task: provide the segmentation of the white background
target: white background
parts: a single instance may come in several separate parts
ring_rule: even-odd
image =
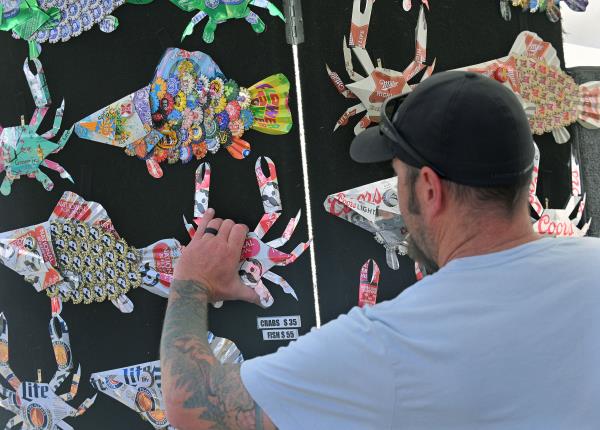
[[[564,47],[566,67],[583,66],[600,66],[600,0],[590,0],[589,4],[585,12],[574,12],[561,2],[561,13],[563,18],[562,23],[564,34]]]

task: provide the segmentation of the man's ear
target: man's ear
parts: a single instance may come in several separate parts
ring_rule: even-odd
[[[420,202],[424,217],[431,219],[441,214],[445,207],[445,203],[444,188],[441,179],[438,174],[429,167],[423,167],[421,170],[420,177],[417,183],[417,187],[416,191],[418,196],[421,200]]]

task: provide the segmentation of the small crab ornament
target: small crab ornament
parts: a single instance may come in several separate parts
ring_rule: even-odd
[[[43,291],[50,297],[61,302],[67,302],[88,304],[109,300],[122,312],[132,312],[133,304],[126,294],[131,290],[140,287],[162,297],[167,297],[174,266],[181,253],[181,246],[176,239],[165,239],[141,249],[134,248],[118,235],[105,209],[99,203],[87,201],[75,193],[65,192],[56,206],[49,220],[43,223],[0,234],[0,262],[20,274],[39,291]]]
[[[584,127],[590,129],[600,128],[600,81],[591,81],[578,85],[571,76],[561,69],[559,58],[555,49],[550,43],[543,40],[535,33],[524,31],[519,34],[507,56],[475,65],[462,68],[457,70],[479,73],[494,79],[515,93],[519,99],[528,117],[532,134],[540,135],[550,131],[557,143],[565,143],[571,138],[566,128],[570,124],[577,122]]]
[[[61,126],[64,108],[64,100],[56,112],[52,129],[41,135],[36,133],[49,108],[51,101],[42,66],[38,59],[33,59],[37,69],[37,76],[32,73],[26,60],[23,69],[36,106],[30,122],[26,125],[22,116],[20,126],[4,128],[0,127],[0,172],[5,171],[5,176],[0,187],[0,192],[4,195],[10,194],[13,181],[19,178],[23,175],[38,180],[46,190],[51,191],[54,185],[52,181],[45,173],[40,170],[41,165],[59,173],[61,178],[73,181],[68,172],[57,163],[46,159],[49,155],[60,151],[66,144],[72,132],[72,128],[64,132],[57,143],[50,141],[57,133]]]
[[[346,125],[350,117],[360,113],[367,112],[354,128],[355,135],[361,134],[371,123],[376,123],[380,121],[380,109],[384,100],[390,97],[411,92],[413,88],[407,83],[426,67],[426,54],[427,28],[423,6],[421,8],[416,29],[416,51],[415,58],[404,71],[400,72],[382,67],[380,59],[376,68],[365,49],[371,12],[375,0],[367,0],[365,9],[362,13],[360,9],[361,0],[354,0],[349,45],[344,37],[343,49],[346,70],[354,83],[345,85],[337,73],[332,71],[326,64],[327,73],[340,94],[347,98],[358,98],[361,102],[347,109],[337,122],[334,131],[340,126]],[[365,77],[354,71],[352,63],[352,51],[368,75]],[[432,65],[427,67],[422,77],[421,82],[432,74],[435,66],[435,59]]]
[[[0,313],[0,374],[9,384],[11,388],[6,388],[0,385],[0,406],[16,415],[9,420],[5,428],[10,429],[20,424],[23,430],[65,430],[74,429],[63,420],[68,417],[76,417],[84,414],[95,401],[96,395],[87,399],[76,409],[67,403],[76,396],[79,384],[81,369],[80,365],[73,376],[70,391],[57,396],[56,391],[68,377],[73,367],[73,360],[67,324],[59,315],[53,315],[50,321],[50,335],[58,369],[49,383],[33,382],[21,382],[11,369],[9,363],[8,332],[8,323],[3,313]]]
[[[542,235],[556,237],[582,237],[586,235],[591,223],[591,217],[580,229],[578,226],[582,218],[585,207],[586,195],[581,196],[581,185],[579,164],[573,152],[571,154],[571,163],[572,193],[566,206],[564,209],[552,209],[548,208],[548,202],[546,199],[546,207],[543,206],[536,194],[539,171],[539,166],[540,156],[539,149],[535,145],[535,150],[534,167],[529,190],[529,201],[531,206],[539,218],[533,221],[533,227],[534,231]],[[575,218],[570,218],[578,203],[579,205]]]
[[[502,16],[506,21],[510,21],[512,17],[511,5],[515,7],[521,7],[524,12],[528,11],[532,13],[541,12],[545,12],[548,19],[552,22],[559,22],[561,17],[560,10],[560,1],[564,1],[571,10],[579,12],[585,11],[588,5],[588,0],[500,0],[500,11]]]
[[[27,40],[29,44],[30,58],[37,58],[41,51],[41,43],[50,43],[65,42],[80,35],[85,31],[92,29],[96,24],[103,33],[110,33],[118,27],[118,19],[110,13],[124,4],[127,0],[88,0],[84,1],[74,0],[25,0],[3,0],[0,9],[0,30],[11,30],[14,38]],[[151,2],[153,0],[136,0],[127,2],[139,4]]]
[[[235,159],[243,159],[250,154],[250,144],[241,138],[248,129],[274,135],[288,133],[292,126],[291,113],[288,106],[289,80],[281,73],[270,76],[248,88],[241,87],[232,79],[226,78],[211,57],[201,52],[191,52],[171,47],[164,54],[156,70],[153,83],[115,102],[78,122],[75,126],[75,132],[79,137],[123,148],[127,154],[145,160],[148,171],[155,179],[164,175],[160,163],[166,161],[170,164],[204,158],[209,152],[213,154],[224,147]]]
[[[386,249],[386,261],[388,266],[396,271],[400,267],[397,255],[407,255],[407,238],[408,232],[398,206],[397,181],[395,177],[329,195],[324,202],[325,210],[331,214],[348,221],[372,233],[376,241]]]
[[[284,292],[291,295],[298,301],[296,293],[286,280],[271,271],[274,266],[285,266],[294,262],[310,245],[310,241],[298,244],[291,253],[285,253],[277,249],[288,242],[300,220],[300,211],[289,222],[281,237],[267,242],[261,240],[281,215],[282,208],[276,171],[274,163],[268,157],[264,157],[269,167],[269,177],[265,176],[261,164],[263,157],[259,157],[255,165],[255,171],[265,212],[256,228],[248,234],[242,250],[239,271],[240,278],[245,285],[253,289],[259,297],[262,307],[270,307],[274,301],[273,297],[262,281],[263,278],[281,287]],[[196,222],[203,217],[205,211],[208,207],[208,195],[210,184],[210,166],[207,162],[198,167],[196,174],[195,215]],[[183,218],[186,228],[192,237],[195,232],[194,227]],[[216,303],[215,307],[219,307],[222,303]]]
[[[175,430],[168,422],[164,408],[161,385],[161,371],[160,360],[106,371],[93,373],[90,378],[90,383],[94,388],[118,401],[133,410],[139,413],[142,419],[146,421],[156,429]],[[208,343],[215,357],[223,364],[242,363],[243,356],[234,343],[228,339],[217,337],[208,331]]]
[[[285,21],[283,13],[272,3],[268,0],[172,0],[170,1],[183,10],[189,12],[196,10],[200,10],[191,20],[185,29],[182,35],[182,40],[187,36],[193,33],[194,26],[203,20],[208,17],[208,21],[203,32],[203,40],[207,43],[213,43],[216,29],[219,24],[231,19],[243,19],[250,24],[253,30],[257,33],[261,33],[265,30],[266,26],[259,16],[250,9],[251,6],[267,9],[272,16],[276,16]]]

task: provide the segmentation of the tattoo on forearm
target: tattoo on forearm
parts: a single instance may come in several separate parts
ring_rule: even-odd
[[[222,365],[214,356],[207,341],[207,289],[199,283],[192,281],[183,281],[175,280],[171,287],[170,296],[164,323],[161,344],[161,360],[163,376],[163,390],[167,389],[186,394],[181,408],[192,411],[198,410],[197,420],[205,428],[218,429],[271,430],[275,428],[249,394],[243,385],[240,375],[240,366],[236,364]]]

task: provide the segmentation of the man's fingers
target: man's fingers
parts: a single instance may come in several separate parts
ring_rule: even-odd
[[[242,224],[235,224],[232,228],[228,239],[228,243],[230,247],[241,250],[246,238],[248,231],[248,227]]]
[[[218,232],[223,222],[224,221],[220,218],[214,218],[207,224],[206,228],[202,232],[204,236],[206,229],[213,229],[217,231]],[[208,234],[211,234],[215,236],[217,235],[214,233],[209,232]]]
[[[223,221],[219,229],[218,236],[217,234],[218,237],[224,239],[222,240],[228,241],[229,236],[231,231],[235,224],[231,219],[226,219],[228,220]]]
[[[201,238],[204,234],[204,230],[205,230],[208,224],[214,217],[215,213],[214,209],[210,208],[208,209],[207,209],[204,215],[200,220],[197,226],[196,234],[193,236],[196,237]]]

